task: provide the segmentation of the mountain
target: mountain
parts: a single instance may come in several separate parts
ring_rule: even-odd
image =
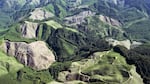
[[[150,84],[150,72],[149,68],[150,64],[149,59],[150,39],[149,34],[150,30],[149,26],[150,7],[150,1],[146,0],[141,1],[141,0],[90,0],[0,0],[0,18],[2,18],[0,21],[0,57],[3,57],[0,60],[0,71],[3,73],[0,73],[0,83],[11,84],[69,84],[113,84]]]
[[[32,9],[43,6],[48,3],[52,1],[48,0],[43,0],[45,1],[41,0],[1,0],[0,3],[0,11],[1,13],[0,17],[1,19],[2,17],[0,26],[2,27],[6,27],[17,21],[24,17],[32,11]],[[10,24],[8,25],[6,26],[6,24]]]

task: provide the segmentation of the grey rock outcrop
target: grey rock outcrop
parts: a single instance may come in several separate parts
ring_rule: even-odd
[[[139,46],[143,44],[142,42],[134,41],[133,40],[131,47],[132,48],[138,47]]]
[[[80,24],[86,21],[84,19],[89,16],[93,16],[97,13],[90,11],[82,11],[84,12],[80,12],[79,14],[73,16],[67,17],[65,19],[67,24],[76,25],[76,24]]]
[[[39,25],[38,24],[38,23],[31,22],[25,21],[24,24],[23,24],[20,26],[22,34],[23,37],[28,38],[36,38],[36,31]]]
[[[109,38],[111,39],[106,39],[106,40],[110,45],[114,46],[118,45],[126,47],[128,49],[132,48],[131,47],[131,43],[130,40],[126,39],[128,40],[119,41],[114,39]]]
[[[37,8],[32,12],[30,13],[31,15],[30,14],[29,19],[36,20],[42,20],[47,19],[54,16],[54,14],[52,14],[52,13],[45,10],[41,8]]]
[[[52,51],[48,49],[45,42],[41,41],[33,42],[29,44],[28,44],[24,42],[10,42],[8,41],[3,44],[3,48],[2,48],[8,55],[15,56],[19,62],[20,61],[23,64],[28,66],[36,70],[39,70],[48,69],[50,65],[54,62],[55,62],[55,57]]]
[[[69,10],[73,10],[79,6],[82,2],[82,0],[67,0],[67,3]]]
[[[120,6],[124,6],[125,4],[125,0],[104,0],[102,1],[106,1],[114,4]]]
[[[117,20],[106,16],[100,15],[99,18],[102,22],[108,23],[110,25],[120,27],[121,25],[121,23]]]

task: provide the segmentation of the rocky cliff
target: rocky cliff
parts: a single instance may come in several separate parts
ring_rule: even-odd
[[[31,22],[27,21],[26,21],[20,26],[21,30],[22,36],[26,38],[36,38],[36,31],[38,27],[38,23]]]
[[[126,40],[128,39],[120,41],[113,39],[106,39],[106,40],[110,45],[115,46],[119,45],[122,46],[127,47],[125,48],[130,49],[131,48],[131,44],[130,40]]]
[[[37,8],[32,12],[30,13],[31,15],[30,14],[29,19],[36,20],[44,20],[54,16],[55,15],[41,8]]]
[[[6,41],[2,46],[4,47],[2,48],[4,51],[6,53],[11,56],[15,56],[17,59],[19,61],[25,65],[29,66],[34,69],[37,70],[39,70],[48,69],[50,65],[54,62],[55,62],[55,57],[52,51],[48,49],[45,42],[41,41],[33,42],[29,44],[22,42],[12,42]]]
[[[84,11],[79,13],[79,14],[73,16],[67,17],[65,19],[67,24],[73,25],[80,24],[84,22],[85,22],[85,18],[90,16],[94,16],[95,14],[96,13],[91,11],[87,10],[89,11]]]
[[[106,16],[100,15],[99,18],[101,21],[106,23],[110,25],[120,27],[121,25],[121,23],[119,21],[112,18]]]
[[[125,0],[103,0],[114,4],[116,5],[123,6],[124,6],[125,2]]]

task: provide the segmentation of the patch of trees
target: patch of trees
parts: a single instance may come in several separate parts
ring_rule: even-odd
[[[149,54],[150,47],[148,46],[140,46],[136,48],[129,50],[128,51],[125,47],[119,46],[117,46],[113,48],[115,52],[118,52],[119,53],[126,58],[126,59],[129,64],[133,64],[137,67],[137,71],[142,77],[145,84],[150,84],[150,67],[149,69],[150,65],[150,52]]]
[[[62,62],[57,62],[53,64],[49,69],[49,71],[53,78],[57,80],[59,72],[65,71],[69,71],[69,67],[70,67],[72,62],[66,62],[60,63]]]
[[[149,14],[150,14],[150,10],[149,6],[150,4],[148,0],[147,1],[135,0],[137,1],[131,0],[127,0],[125,4],[127,4],[131,7],[135,7],[141,11],[143,11],[143,10],[147,12]],[[139,3],[141,4],[138,4]]]
[[[50,75],[48,70],[37,71],[30,69],[32,68],[26,67],[20,70],[16,73],[17,76],[15,80],[21,83],[13,83],[16,84],[28,84],[23,82],[25,81],[28,82],[31,82],[33,84],[45,84],[53,80],[51,76],[52,75]]]
[[[62,62],[67,61],[71,61],[80,60],[80,59],[88,57],[90,54],[96,51],[101,51],[110,50],[111,46],[109,46],[109,44],[104,40],[95,34],[94,35],[87,34],[86,35],[82,33],[73,32],[69,30],[62,29],[58,29],[54,31],[53,31],[49,37],[49,40],[48,38],[47,42],[52,48],[56,53],[57,57],[57,61]],[[96,37],[94,38],[93,36],[94,36]]]
[[[131,38],[141,40],[143,41],[150,40],[150,36],[149,38],[150,34],[149,31],[150,33],[150,27],[149,29],[150,24],[150,20],[144,20],[146,21],[141,21],[130,26],[130,27],[125,29],[125,30]]]

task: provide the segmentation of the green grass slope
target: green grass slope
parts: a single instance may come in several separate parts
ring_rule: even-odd
[[[23,68],[24,66],[17,61],[14,57],[8,56],[1,51],[0,52],[0,77],[9,73],[14,73]]]
[[[84,76],[89,78],[89,81],[87,81],[91,84],[124,84],[143,84],[143,81],[139,74],[136,71],[136,70],[135,66],[127,64],[125,58],[119,54],[112,51],[107,51],[103,52],[97,52],[92,55],[91,58],[87,59],[84,59],[80,61],[73,62],[68,70],[70,71],[68,72],[60,72],[58,76],[58,80],[65,81],[80,80],[86,82],[87,82],[85,77],[85,79],[80,78]],[[76,75],[74,74],[79,74],[79,80],[78,78],[77,80],[75,76],[74,78],[76,79],[73,79],[71,77],[67,79],[67,75],[70,75],[68,74]],[[73,81],[72,84],[74,84]],[[65,73],[67,74],[64,74]],[[94,81],[95,80],[97,81]]]
[[[32,69],[28,67],[24,67],[24,65],[18,62],[15,58],[11,56],[7,56],[6,54],[1,51],[0,52],[0,84],[44,84],[49,82],[52,81],[52,78],[48,70],[38,71],[32,70]]]
[[[144,40],[142,41],[146,40],[150,40],[150,36],[149,38],[150,34],[149,31],[150,33],[150,27],[149,29],[150,24],[150,20],[143,20],[145,21],[141,21],[133,24],[127,28],[125,29],[130,37],[133,39],[138,40]]]

